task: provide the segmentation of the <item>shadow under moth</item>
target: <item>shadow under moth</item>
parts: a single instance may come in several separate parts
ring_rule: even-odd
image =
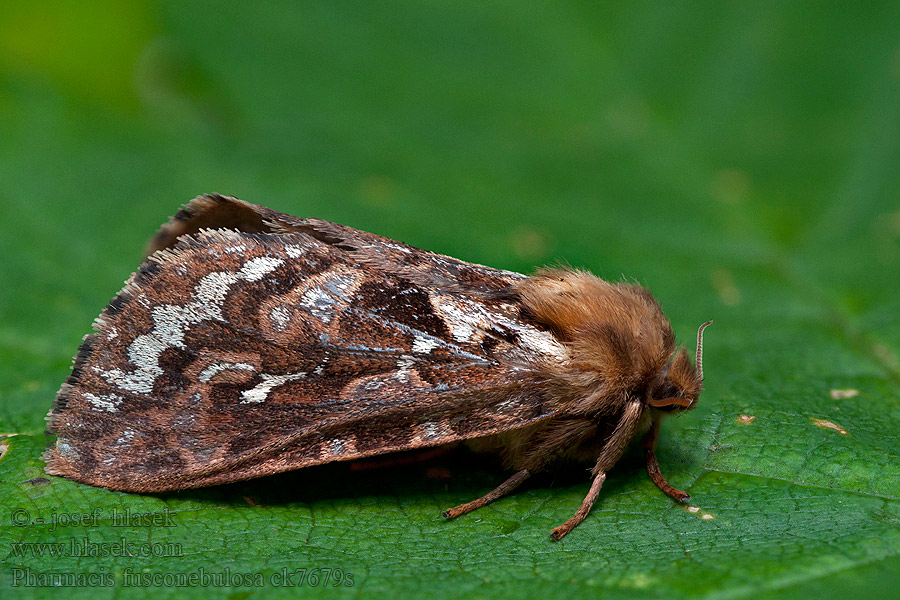
[[[661,490],[679,501],[689,497],[662,478],[654,452],[663,416],[695,407],[703,380],[701,360],[703,326],[698,330],[696,367],[685,350],[676,348],[673,331],[652,294],[638,285],[606,282],[580,269],[544,269],[531,276],[476,265],[320,219],[298,218],[230,197],[206,195],[192,201],[161,228],[148,247],[149,256],[94,323],[95,333],[86,336],[47,419],[57,442],[44,453],[47,473],[118,491],[157,492],[222,484],[324,463],[476,439],[500,452],[514,475],[484,497],[443,512],[453,518],[496,500],[557,460],[592,462],[593,483],[577,514],[551,532],[554,539],[561,539],[587,516],[610,469],[636,434],[642,434],[647,471]]]

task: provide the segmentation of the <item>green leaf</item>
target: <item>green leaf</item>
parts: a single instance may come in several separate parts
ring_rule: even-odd
[[[0,400],[0,591],[42,598],[61,583],[72,598],[152,597],[271,598],[329,594],[405,597],[714,597],[718,598],[892,596],[900,585],[900,168],[900,87],[895,2],[854,7],[792,2],[761,6],[735,2],[654,6],[577,4],[352,2],[210,4],[137,2],[126,10],[101,2],[12,6],[0,16]],[[321,217],[491,266],[525,271],[562,260],[610,279],[635,279],[653,290],[689,349],[698,324],[713,317],[705,342],[705,390],[697,410],[664,423],[658,454],[667,479],[693,496],[688,506],[675,503],[654,488],[634,450],[614,468],[589,518],[558,544],[548,533],[573,514],[590,485],[585,471],[553,471],[475,513],[446,522],[439,511],[483,494],[509,475],[497,463],[459,448],[432,458],[369,469],[334,464],[229,486],[165,495],[121,494],[43,475],[44,417],[92,320],[139,262],[144,242],[160,223],[194,195],[215,190],[291,213]]]

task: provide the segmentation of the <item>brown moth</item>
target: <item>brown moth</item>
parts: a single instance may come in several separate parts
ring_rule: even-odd
[[[499,449],[514,475],[485,496],[444,512],[450,519],[480,507],[512,491],[532,474],[559,460],[591,461],[594,483],[575,516],[551,532],[559,540],[587,516],[610,469],[634,436],[642,432],[647,471],[662,491],[680,501],[689,498],[662,478],[654,452],[663,416],[695,407],[703,380],[701,358],[703,325],[698,332],[696,367],[684,349],[677,349],[672,329],[652,295],[639,285],[606,282],[579,269],[544,269],[532,277],[472,264],[323,220],[298,218],[233,198],[207,194],[190,202],[150,241],[148,258],[93,324],[96,332],[86,336],[48,417],[48,428],[58,439],[45,453],[48,473],[115,490],[158,492],[227,483],[312,465],[477,439]]]

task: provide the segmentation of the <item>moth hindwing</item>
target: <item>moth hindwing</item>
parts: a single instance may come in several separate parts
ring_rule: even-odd
[[[693,407],[701,388],[699,343],[696,369],[684,350],[676,351],[672,330],[652,296],[637,285],[607,283],[583,271],[544,270],[532,277],[472,264],[327,221],[298,218],[232,198],[209,194],[195,199],[170,220],[150,242],[148,258],[94,323],[95,333],[86,336],[48,417],[48,428],[58,439],[45,454],[48,473],[115,490],[155,492],[221,484],[317,464],[482,438],[502,451],[514,477],[484,497],[446,512],[454,517],[499,497],[553,461],[568,459],[595,461],[593,487],[577,516],[554,534],[560,538],[587,514],[607,472],[636,433],[647,430],[644,443],[650,475],[669,495],[687,497],[662,479],[653,452],[663,414]]]

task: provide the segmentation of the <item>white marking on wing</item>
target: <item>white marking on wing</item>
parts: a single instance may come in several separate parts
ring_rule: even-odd
[[[423,335],[416,335],[412,347],[413,352],[416,353],[427,354],[440,345],[441,342],[431,337],[427,337]]]
[[[278,267],[284,264],[284,260],[271,257],[260,257],[255,259],[248,261],[244,266],[239,274],[239,278],[252,282],[260,279]]]
[[[116,443],[117,446],[125,446],[129,445],[136,435],[133,429],[125,429],[120,437],[117,438]]]
[[[306,372],[299,372],[285,375],[259,374],[263,381],[252,388],[243,392],[241,404],[264,402],[273,388],[294,380],[305,378],[307,374]]]
[[[349,312],[358,314],[374,322],[414,336],[424,336],[423,332],[419,330],[399,322],[384,317],[373,311],[365,309],[358,309],[351,304],[345,309]],[[445,347],[455,355],[460,357],[464,357],[475,363],[490,364],[491,361],[482,356],[468,352],[451,342],[442,340],[435,338],[441,346]],[[398,350],[394,349],[385,349],[371,348],[368,350],[377,351],[387,351],[394,352]],[[323,344],[328,342],[328,337],[321,339]],[[356,349],[366,349],[361,346],[357,346]]]
[[[532,327],[520,325],[514,330],[519,334],[519,346],[524,347],[539,355],[548,356],[560,361],[564,361],[568,359],[568,354],[565,348],[551,333],[538,330]]]
[[[349,436],[345,438],[336,438],[326,442],[326,454],[332,456],[340,456],[352,453],[356,450],[354,436]]]
[[[478,343],[494,329],[504,330],[516,335],[517,341],[513,353],[526,356],[535,355],[560,361],[566,361],[568,355],[566,349],[552,334],[511,318],[502,313],[491,310],[482,304],[464,297],[441,294],[431,294],[430,301],[437,314],[443,318],[455,340],[464,343]]]
[[[216,363],[205,368],[198,376],[199,381],[206,383],[210,381],[215,375],[222,371],[229,370],[244,370],[255,371],[256,369],[253,365],[242,363],[228,363],[222,362],[220,363]]]
[[[122,397],[113,394],[105,395],[97,395],[87,392],[83,393],[83,395],[93,406],[95,410],[105,410],[109,412],[117,412],[118,408],[122,401]]]
[[[291,314],[288,308],[282,305],[278,305],[271,310],[270,317],[272,320],[277,331],[283,331],[287,326],[290,321]]]
[[[356,284],[356,276],[352,274],[336,274],[330,275],[326,273],[321,283],[307,290],[302,297],[299,304],[320,320],[327,323],[331,321],[336,306],[345,302],[350,291]]]
[[[422,440],[428,441],[447,436],[449,433],[449,429],[445,423],[437,423],[429,421],[422,423],[419,427],[419,432]]]
[[[501,412],[512,411],[520,408],[521,404],[520,400],[517,398],[508,398],[496,404],[495,408],[497,412]]]
[[[473,306],[474,310],[470,311],[463,310],[458,304],[450,301],[444,301],[439,304],[439,311],[444,320],[450,327],[451,333],[455,340],[459,342],[476,342],[475,336],[476,332],[483,329],[488,323],[482,314],[484,311],[481,307]]]
[[[388,248],[396,250],[402,252],[406,254],[412,254],[412,249],[397,244],[382,242],[381,245]]]
[[[301,258],[306,252],[306,248],[298,245],[285,245],[285,251],[290,257],[295,258]]]
[[[193,301],[183,306],[168,304],[153,307],[151,314],[154,323],[153,332],[135,337],[128,350],[129,361],[137,368],[129,373],[119,369],[105,370],[97,367],[93,368],[110,383],[126,391],[143,394],[151,394],[156,378],[164,372],[159,365],[160,355],[169,347],[183,348],[185,335],[190,326],[206,320],[225,321],[221,311],[226,296],[234,284],[241,280],[257,281],[283,264],[283,260],[271,257],[259,257],[246,262],[239,272],[213,272],[203,277],[195,287],[192,295]]]
[[[364,390],[370,391],[377,390],[383,386],[385,382],[380,379],[376,377],[371,379],[364,384]]]
[[[321,375],[327,362],[329,361],[330,357],[328,356],[324,356],[321,363],[314,368],[313,373],[317,375]]]

